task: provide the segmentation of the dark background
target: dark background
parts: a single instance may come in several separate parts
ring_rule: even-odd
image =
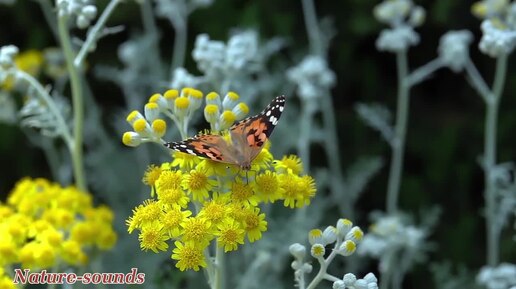
[[[429,255],[432,262],[451,260],[454,265],[462,264],[474,272],[485,264],[485,224],[482,216],[483,200],[483,173],[477,161],[483,150],[484,102],[466,82],[463,73],[456,74],[447,69],[441,69],[431,78],[412,89],[406,148],[405,165],[401,187],[400,208],[417,214],[422,208],[438,205],[444,210],[431,240],[439,246]],[[337,76],[337,84],[332,91],[336,111],[342,162],[347,167],[360,155],[381,155],[389,163],[390,149],[377,132],[363,125],[352,107],[358,102],[383,102],[394,112],[396,100],[396,71],[394,54],[376,51],[375,40],[383,26],[372,17],[372,9],[379,2],[368,0],[315,1],[318,17],[332,17],[337,33],[329,50],[329,64]],[[300,1],[253,1],[217,0],[212,6],[195,11],[189,20],[189,35],[186,64],[188,71],[199,74],[190,55],[196,34],[207,33],[211,39],[226,40],[230,29],[236,27],[257,28],[263,40],[279,35],[287,37],[292,44],[283,51],[287,57],[307,50],[308,45]],[[424,25],[417,29],[421,37],[421,43],[409,51],[409,65],[411,70],[425,64],[436,56],[440,36],[450,30],[468,29],[473,32],[475,39],[470,51],[471,57],[488,84],[492,84],[495,60],[478,52],[480,21],[470,14],[470,1],[416,1],[427,10],[427,19]],[[18,127],[0,124],[0,194],[2,201],[18,179],[24,176],[51,178],[43,153],[32,146]],[[0,6],[0,45],[15,44],[22,50],[57,46],[37,4],[32,1],[18,1],[15,6]],[[511,58],[499,115],[498,136],[498,163],[516,159],[514,128],[516,124],[516,71]],[[131,30],[141,28],[139,8],[132,0],[121,4],[108,23],[126,25],[126,32],[102,39],[88,61],[93,64],[97,63],[119,65],[116,53],[118,45],[127,39]],[[368,222],[365,216],[371,210],[384,208],[388,169],[387,164],[374,179],[359,201],[357,211],[363,212],[362,219],[355,221],[366,228]],[[124,104],[120,89],[111,83],[99,81],[91,73],[86,76],[93,87],[97,102],[103,106],[106,115]],[[501,261],[516,261],[516,247],[513,240],[514,230],[505,228],[501,241]],[[428,265],[421,265],[406,280],[407,287],[430,288]],[[171,54],[174,34],[167,20],[157,19],[162,35],[161,52],[164,57]],[[98,1],[101,12],[107,1]]]

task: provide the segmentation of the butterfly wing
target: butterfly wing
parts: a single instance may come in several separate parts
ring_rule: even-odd
[[[233,145],[240,151],[240,155],[243,156],[244,160],[240,160],[241,163],[246,162],[250,163],[257,156],[272,133],[284,109],[285,101],[285,96],[277,96],[260,114],[245,119],[233,125],[230,129]]]
[[[220,135],[200,135],[178,142],[171,142],[163,144],[170,149],[189,154],[210,159],[214,161],[232,164],[238,164],[237,160],[236,160],[234,151]]]

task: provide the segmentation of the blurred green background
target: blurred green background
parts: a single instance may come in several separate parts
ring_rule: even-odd
[[[485,264],[485,224],[482,216],[483,200],[483,173],[477,161],[483,150],[484,102],[467,83],[463,74],[456,74],[447,69],[443,69],[412,90],[405,162],[401,188],[400,208],[416,214],[423,209],[439,204],[443,210],[440,221],[430,239],[438,246],[430,254],[430,262],[450,260],[457,265],[462,264],[474,272]],[[337,84],[332,91],[336,111],[343,166],[348,166],[358,157],[364,155],[381,155],[387,162],[390,157],[390,149],[377,132],[364,125],[357,116],[353,107],[358,102],[377,102],[385,104],[394,112],[396,101],[396,79],[395,60],[392,54],[376,51],[375,39],[383,26],[372,17],[372,9],[379,1],[363,0],[346,1],[316,1],[317,15],[332,20],[337,33],[330,47],[329,65],[337,75]],[[198,73],[190,54],[196,34],[206,33],[213,39],[226,41],[230,28],[245,27],[257,29],[262,39],[280,36],[287,38],[290,45],[281,51],[294,64],[295,56],[307,52],[307,39],[300,1],[291,0],[279,1],[253,1],[217,0],[212,6],[195,11],[189,20],[188,44],[186,66],[189,72]],[[436,57],[440,35],[450,30],[468,29],[473,32],[475,39],[470,51],[473,60],[488,83],[492,82],[494,60],[478,52],[478,42],[481,36],[479,27],[480,21],[470,14],[471,1],[415,1],[427,10],[427,22],[417,30],[421,37],[421,43],[409,51],[409,65],[412,70]],[[18,127],[0,124],[0,194],[2,201],[18,179],[26,176],[51,178],[43,153],[31,145]],[[0,6],[0,45],[15,44],[22,50],[41,49],[57,45],[36,2],[18,0],[14,6]],[[498,130],[498,162],[516,160],[516,69],[512,57],[510,63],[501,107]],[[89,56],[88,63],[118,65],[117,48],[134,30],[141,30],[140,14],[137,3],[127,1],[121,5],[109,21],[108,25],[125,25],[126,31],[101,40],[96,51]],[[364,228],[368,226],[367,212],[384,208],[388,169],[386,165],[374,179],[360,199],[356,211],[362,213],[355,222]],[[124,104],[121,92],[114,84],[96,79],[92,72],[87,75],[97,101],[101,104],[106,120],[112,117],[112,112]],[[516,261],[513,224],[503,232],[501,248],[501,261]],[[407,277],[406,287],[432,288],[426,281],[429,274],[428,264],[423,264]],[[168,22],[157,19],[162,34],[161,53],[164,58],[171,55],[174,33]],[[107,120],[106,125],[115,139],[120,138]],[[320,148],[313,147],[313,158],[316,165]],[[98,1],[100,12],[108,1]],[[131,212],[115,212],[124,216]],[[84,31],[76,31],[82,38]],[[128,150],[120,143],[120,150]],[[332,215],[327,222],[335,220]]]

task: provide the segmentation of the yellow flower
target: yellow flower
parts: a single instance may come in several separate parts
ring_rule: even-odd
[[[203,248],[198,247],[194,242],[187,242],[183,243],[179,241],[177,241],[173,244],[177,247],[173,249],[172,259],[177,260],[176,267],[183,271],[187,269],[193,269],[194,271],[198,271],[200,267],[206,267],[207,265],[203,252]]]
[[[96,239],[96,245],[102,250],[107,250],[113,248],[117,240],[117,236],[116,234],[110,226],[105,226],[101,227],[100,231]]]
[[[156,182],[158,179],[162,171],[161,167],[159,167],[153,164],[152,164],[148,166],[144,174],[142,181],[144,184],[149,186],[154,187]]]
[[[267,221],[265,221],[265,214],[260,214],[260,209],[251,207],[243,210],[243,218],[242,222],[248,238],[251,243],[257,240],[261,239],[262,233],[267,230]]]
[[[288,155],[290,156],[285,156],[280,160],[275,162],[274,166],[275,166],[277,172],[287,172],[290,170],[293,174],[298,175],[303,171],[303,166],[301,161],[300,158],[295,155]]]
[[[155,253],[158,253],[158,251],[165,251],[168,249],[168,245],[166,242],[169,238],[168,232],[165,230],[163,230],[163,225],[158,222],[154,222],[149,225],[143,228],[139,236],[140,244],[141,249],[146,251],[150,249]]]
[[[9,235],[4,235],[0,237],[0,267],[7,265],[9,263],[13,263],[17,261],[18,255],[18,249],[16,244],[12,238],[11,239]]]
[[[269,171],[265,171],[265,172],[256,176],[255,181],[251,184],[253,185],[253,189],[256,193],[260,200],[264,202],[274,202],[282,196],[284,190],[280,187],[278,177],[276,173]]]
[[[293,174],[289,173],[290,174],[283,174],[279,176],[280,185],[284,190],[284,206],[292,208],[297,207],[302,207],[306,205],[310,204],[310,199],[314,196],[316,191],[315,186],[314,179],[308,176],[299,177]]]
[[[181,171],[164,170],[161,173],[155,184],[158,191],[160,190],[169,189],[175,189],[180,188],[183,176]]]
[[[183,227],[182,241],[187,242],[192,241],[198,246],[203,248],[209,245],[209,243],[213,238],[211,223],[205,219],[197,216],[198,217],[192,217],[185,219],[181,224],[182,229]]]
[[[198,201],[202,201],[210,196],[208,192],[218,183],[214,180],[210,179],[207,173],[207,170],[201,167],[197,167],[195,170],[191,170],[189,174],[186,174],[183,180],[182,185],[185,190],[192,194],[193,200]]]
[[[147,199],[149,200],[144,201],[143,205],[139,205],[137,208],[133,209],[133,216],[129,219],[127,223],[129,226],[128,231],[131,232],[135,229],[140,229],[147,224],[155,220],[159,220],[163,216],[163,212],[160,207],[159,203],[151,199]]]
[[[171,164],[171,167],[179,167],[181,170],[188,171],[192,170],[196,165],[202,161],[202,158],[192,155],[189,154],[176,151],[173,151],[172,155],[174,159],[173,160]]]
[[[251,185],[243,183],[242,181],[237,179],[233,182],[229,184],[231,185],[230,192],[231,201],[242,204],[247,205],[257,206],[259,199],[254,193]]]
[[[210,221],[212,225],[216,226],[222,222],[225,219],[229,212],[227,205],[228,200],[226,195],[222,195],[214,194],[212,199],[204,203],[202,208],[198,214],[198,216],[202,217]]]
[[[253,161],[251,165],[251,170],[253,171],[268,170],[270,166],[273,159],[273,157],[269,150],[263,148]]]
[[[182,234],[182,230],[181,223],[185,221],[188,217],[192,215],[192,212],[188,210],[183,211],[179,205],[173,205],[165,214],[163,219],[160,221],[163,225],[163,230],[167,231],[170,237],[174,238]]]
[[[189,198],[183,190],[179,188],[176,188],[172,189],[164,189],[158,191],[158,199],[162,205],[163,204],[166,208],[168,208],[174,205],[179,205],[183,208],[187,207],[190,200]]]
[[[242,229],[238,223],[231,219],[225,219],[223,223],[218,226],[218,230],[215,234],[218,236],[217,241],[218,246],[224,248],[224,252],[233,251],[237,249],[239,244],[244,244],[245,231]]]
[[[63,243],[63,244],[61,248],[61,253],[60,255],[67,263],[76,265],[85,263],[87,257],[82,250],[80,244],[77,242],[72,240],[68,240]]]

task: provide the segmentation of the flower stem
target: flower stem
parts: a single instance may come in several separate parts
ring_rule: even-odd
[[[79,52],[73,61],[73,64],[78,68],[81,66],[86,56],[90,51],[91,48],[97,41],[101,30],[105,25],[109,17],[112,13],[116,7],[122,0],[112,0],[108,4],[96,23],[91,29],[88,34],[87,38],[85,42],[82,46]]]
[[[405,139],[409,104],[409,91],[410,87],[407,82],[408,68],[406,51],[397,52],[396,58],[397,62],[398,82],[398,87],[397,108],[394,140],[392,144],[392,155],[388,182],[387,201],[387,212],[391,214],[396,212],[399,195],[401,176],[403,164]]]
[[[310,48],[312,53],[316,55],[323,55],[324,51],[323,50],[320,32],[316,14],[315,10],[315,6],[313,0],[302,0],[303,16],[304,14],[305,25],[309,39]]]
[[[495,77],[492,93],[486,102],[486,114],[484,138],[484,172],[485,186],[484,196],[486,203],[486,220],[487,242],[487,264],[494,267],[499,261],[499,242],[500,232],[499,227],[496,223],[496,214],[497,210],[496,199],[496,189],[495,184],[490,177],[491,172],[496,163],[496,150],[497,120],[501,95],[505,83],[507,66],[507,55],[503,55],[497,58]]]
[[[187,28],[186,19],[181,17],[188,17],[186,16],[179,17],[171,17],[170,20],[174,28],[175,34],[173,53],[172,57],[172,61],[170,69],[170,80],[174,79],[173,78],[175,69],[183,66],[185,58],[186,53],[187,37]]]
[[[225,287],[225,255],[222,246],[218,246],[218,244],[216,244],[215,266],[215,272],[214,281],[212,289],[224,289]]]
[[[71,45],[71,41],[67,24],[69,18],[65,15],[58,17],[58,27],[59,37],[66,61],[67,69],[69,74],[72,96],[73,110],[74,118],[73,143],[69,146],[71,149],[71,156],[76,186],[81,190],[85,191],[86,187],[85,176],[83,164],[83,129],[84,113],[83,94],[81,79],[78,69],[74,65],[74,53]]]

